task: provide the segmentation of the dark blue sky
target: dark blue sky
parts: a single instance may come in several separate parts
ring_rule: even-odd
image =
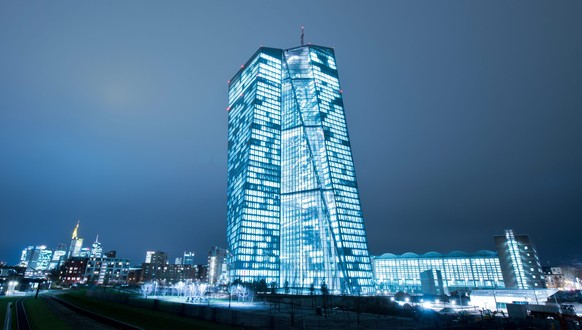
[[[119,255],[142,263],[146,250],[165,250],[174,258],[186,250],[194,250],[202,263],[211,245],[225,246],[227,115],[227,82],[260,45],[289,49],[299,44],[300,26],[305,25],[305,41],[335,48],[371,254],[494,249],[493,236],[508,228],[533,237],[544,265],[582,259],[582,2],[578,1],[368,1],[286,1],[149,2],[145,1],[39,2],[4,1],[0,3],[0,219],[1,223],[0,258],[14,264],[25,245],[68,243],[77,218],[81,221],[80,234],[90,244],[98,233],[105,250],[116,249]]]

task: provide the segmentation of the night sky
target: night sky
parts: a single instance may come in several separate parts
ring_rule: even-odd
[[[494,248],[493,237],[507,228],[532,236],[543,265],[582,262],[582,1],[467,1],[199,1],[41,1],[0,1],[0,259],[15,265],[26,245],[68,243],[74,226],[80,219],[80,234],[89,246],[98,233],[105,250],[117,249],[119,257],[131,258],[134,265],[144,261],[146,249],[167,251],[172,261],[186,250],[197,252],[197,262],[204,263],[211,244],[226,247],[227,82],[261,45],[286,49],[300,45],[300,27],[304,25],[306,42],[335,48],[369,244],[371,254],[462,250],[470,252]]]

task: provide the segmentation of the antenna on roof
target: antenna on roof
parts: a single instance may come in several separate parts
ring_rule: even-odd
[[[304,28],[302,25],[301,30],[301,46],[305,45],[304,44]]]

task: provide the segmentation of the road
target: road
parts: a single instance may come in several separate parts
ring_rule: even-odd
[[[30,330],[30,328],[25,308],[24,307],[24,302],[26,298],[21,298],[16,301],[16,314],[17,328],[20,330]]]

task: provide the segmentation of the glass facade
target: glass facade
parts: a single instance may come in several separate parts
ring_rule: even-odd
[[[261,48],[229,83],[229,107],[227,236],[230,252],[231,278],[252,281],[263,278],[301,293],[306,292],[312,284],[318,288],[324,281],[332,293],[369,293],[373,291],[372,272],[351,151],[334,53],[330,48],[309,45],[286,50]]]
[[[281,128],[281,61],[282,51],[277,49],[261,48],[241,69],[229,83],[228,162],[227,221],[227,241],[231,255],[229,257],[230,278],[250,282],[263,278],[269,283],[278,282],[279,276],[280,228]]]
[[[409,252],[399,256],[389,253],[373,258],[375,279],[378,289],[390,293],[395,293],[401,291],[411,293],[422,293],[421,282],[421,273],[427,270],[437,270],[441,272],[443,284],[449,291],[491,288],[504,288],[503,277],[498,256],[495,252],[483,250],[472,254],[456,251],[444,255],[436,252],[431,252],[421,255]]]

